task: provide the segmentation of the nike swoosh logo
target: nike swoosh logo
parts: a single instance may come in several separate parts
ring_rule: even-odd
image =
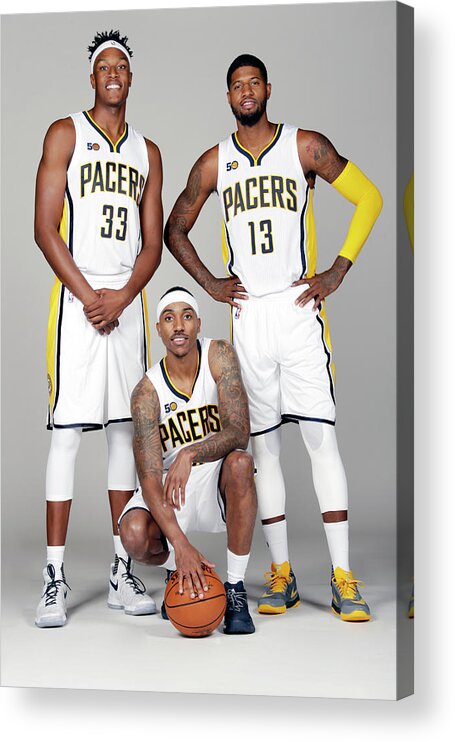
[[[291,594],[291,599],[295,597],[297,594],[297,590],[293,590]]]
[[[111,581],[113,580],[110,580],[110,584],[113,588],[114,590],[118,590],[118,580],[116,584],[115,584]]]

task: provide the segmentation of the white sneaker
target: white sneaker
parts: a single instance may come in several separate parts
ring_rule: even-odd
[[[125,613],[129,615],[144,615],[156,613],[156,606],[155,602],[146,592],[145,586],[139,578],[131,573],[132,564],[131,559],[125,560],[116,556],[115,561],[111,566],[111,570],[109,584],[108,607],[119,610],[124,609]]]
[[[62,564],[61,572],[61,576],[56,580],[56,571],[53,564],[48,564],[43,571],[44,585],[44,591],[36,611],[35,625],[40,628],[65,626],[66,620],[66,602],[67,590],[70,589],[66,582]]]

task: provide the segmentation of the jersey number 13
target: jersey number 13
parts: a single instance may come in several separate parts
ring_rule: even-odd
[[[247,222],[250,230],[251,246],[251,251],[252,255],[257,255],[256,234],[256,227],[258,227],[259,233],[259,239],[264,238],[264,241],[259,244],[260,250],[263,254],[271,253],[274,249],[272,231],[272,224],[270,219],[260,221],[257,225],[254,221]]]

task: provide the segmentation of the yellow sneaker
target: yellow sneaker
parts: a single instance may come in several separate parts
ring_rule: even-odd
[[[339,567],[332,569],[332,576],[331,580],[332,594],[332,611],[344,621],[367,621],[371,619],[370,610],[367,604],[360,594],[357,585],[361,583],[353,578],[352,571],[346,571]]]
[[[272,562],[271,571],[264,574],[266,581],[266,589],[258,601],[258,612],[262,614],[275,614],[284,613],[288,608],[295,607],[300,603],[300,597],[297,589],[296,580],[293,572],[288,561],[281,564],[276,564]]]

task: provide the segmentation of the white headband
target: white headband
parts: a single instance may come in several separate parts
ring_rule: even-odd
[[[159,322],[161,314],[166,307],[173,303],[182,302],[193,308],[198,318],[199,316],[199,308],[196,299],[186,291],[177,289],[165,294],[158,303],[156,316],[157,318],[157,322]]]
[[[130,70],[131,72],[131,60],[130,55],[126,49],[123,45],[114,40],[108,40],[99,46],[94,52],[90,61],[91,63],[91,73],[93,73],[94,65],[96,59],[102,51],[108,48],[112,48],[113,47],[120,50],[125,53],[125,55],[129,62]]]

